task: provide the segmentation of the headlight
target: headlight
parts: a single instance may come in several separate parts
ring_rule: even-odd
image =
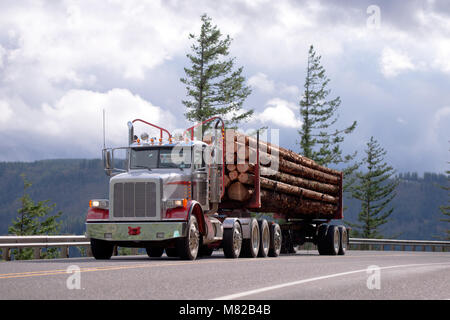
[[[105,210],[109,209],[109,200],[103,199],[94,199],[89,201],[89,207],[94,208],[105,209]]]
[[[166,209],[168,209],[180,207],[186,207],[187,203],[187,200],[185,199],[170,199],[165,201],[165,205]]]

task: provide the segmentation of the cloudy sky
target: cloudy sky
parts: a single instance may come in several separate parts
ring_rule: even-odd
[[[185,89],[178,79],[183,77],[190,45],[188,33],[199,33],[201,13],[207,13],[224,33],[233,37],[231,52],[239,66],[244,66],[244,73],[253,91],[243,107],[255,109],[255,116],[244,128],[270,127],[280,129],[280,144],[299,152],[297,129],[301,126],[298,103],[302,93],[309,45],[314,44],[330,79],[331,97],[340,96],[342,101],[338,126],[343,127],[357,120],[359,125],[343,146],[348,153],[357,149],[361,155],[370,136],[374,136],[388,152],[387,160],[399,171],[446,171],[450,156],[450,3],[446,1],[296,1],[282,0],[176,1],[118,1],[0,1],[0,161],[25,161],[54,158],[99,157],[102,144],[102,109],[106,110],[108,146],[118,146],[126,143],[126,121],[140,118],[166,126],[170,130],[187,127],[181,100],[185,98]]]

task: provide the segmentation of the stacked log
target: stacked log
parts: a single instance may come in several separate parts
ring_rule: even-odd
[[[290,218],[333,218],[340,208],[342,194],[341,185],[341,172],[322,166],[311,160],[290,150],[260,140],[259,155],[260,191],[261,207],[250,209],[255,211],[280,213]],[[246,207],[253,201],[254,189],[256,178],[256,139],[240,133],[233,133],[232,138],[232,143],[228,142],[226,158],[224,186],[226,190],[224,202],[235,207]],[[227,134],[227,140],[231,135]]]

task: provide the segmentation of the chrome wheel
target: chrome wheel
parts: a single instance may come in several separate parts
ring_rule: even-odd
[[[273,224],[271,227],[271,244],[269,252],[269,256],[274,257],[280,256],[279,255],[281,251],[282,241],[282,234],[280,226],[277,224]]]
[[[235,255],[238,256],[239,256],[241,250],[242,244],[242,235],[241,230],[239,225],[238,227],[234,228],[233,229],[233,250]]]
[[[191,260],[195,260],[197,257],[199,249],[200,237],[197,220],[195,216],[191,215],[188,225],[188,229],[186,237],[178,239],[176,247],[178,254],[182,259]]]
[[[270,231],[269,226],[267,220],[264,219],[259,221],[260,237],[260,243],[258,255],[260,257],[267,257],[269,252],[270,246]]]
[[[238,221],[234,221],[232,228],[224,229],[223,244],[223,249],[224,253],[227,258],[238,258],[241,252],[242,244],[242,230],[240,225]]]

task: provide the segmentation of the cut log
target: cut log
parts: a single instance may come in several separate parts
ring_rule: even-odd
[[[236,170],[236,165],[234,164],[227,164],[226,167],[228,171],[228,172],[232,172],[232,171]]]
[[[230,180],[228,176],[229,175],[224,175],[224,180],[223,184],[224,182],[223,188],[227,188],[229,185],[231,181]]]
[[[288,174],[277,171],[272,170],[268,168],[260,166],[260,175],[263,176],[269,177],[270,179],[280,181],[289,184],[301,187],[312,190],[334,195],[338,194],[339,190],[339,187],[335,185],[305,179]],[[253,171],[254,170],[249,170],[248,172]]]
[[[326,183],[329,183],[337,185],[339,182],[338,176],[330,174],[301,165],[263,152],[259,152],[261,166],[270,165],[271,168],[276,168],[280,171],[299,176]],[[248,164],[252,165],[252,160],[256,160],[256,150],[249,147],[245,147],[248,149],[250,162],[243,163],[237,164],[237,168],[239,172],[247,172],[249,169]]]
[[[260,177],[260,184],[262,188],[270,189],[279,192],[294,195],[299,197],[303,197],[316,200],[335,204],[338,203],[338,199],[332,196],[307,189],[296,186],[291,185],[281,182],[268,179],[269,178]],[[239,182],[250,185],[254,185],[255,177],[254,175],[246,173],[240,173],[238,177]]]
[[[268,142],[263,141],[259,141],[260,146],[260,150],[273,155],[278,154],[282,158],[295,163],[317,170],[336,176],[340,176],[340,172],[320,165],[312,160],[298,154],[292,151],[272,144]],[[245,144],[251,147],[255,148],[257,144],[256,138],[251,137],[245,135],[241,133],[235,133],[235,141],[241,142],[245,140]]]
[[[249,191],[242,183],[238,182],[233,182],[227,189],[227,194],[229,198],[229,199],[242,202],[247,200],[250,198],[251,194]]]
[[[243,172],[247,172],[250,168],[250,165],[247,163],[243,163],[245,164],[237,164],[236,167],[237,171],[241,173]]]
[[[238,179],[239,172],[235,170],[230,172],[229,172],[228,176],[230,180],[230,182],[234,181]]]
[[[265,212],[281,213],[289,217],[301,218],[307,216],[312,217],[318,217],[327,216],[331,218],[336,212],[337,206],[316,201],[310,201],[294,196],[274,192],[270,190],[261,190],[261,201],[264,205],[256,211]]]

